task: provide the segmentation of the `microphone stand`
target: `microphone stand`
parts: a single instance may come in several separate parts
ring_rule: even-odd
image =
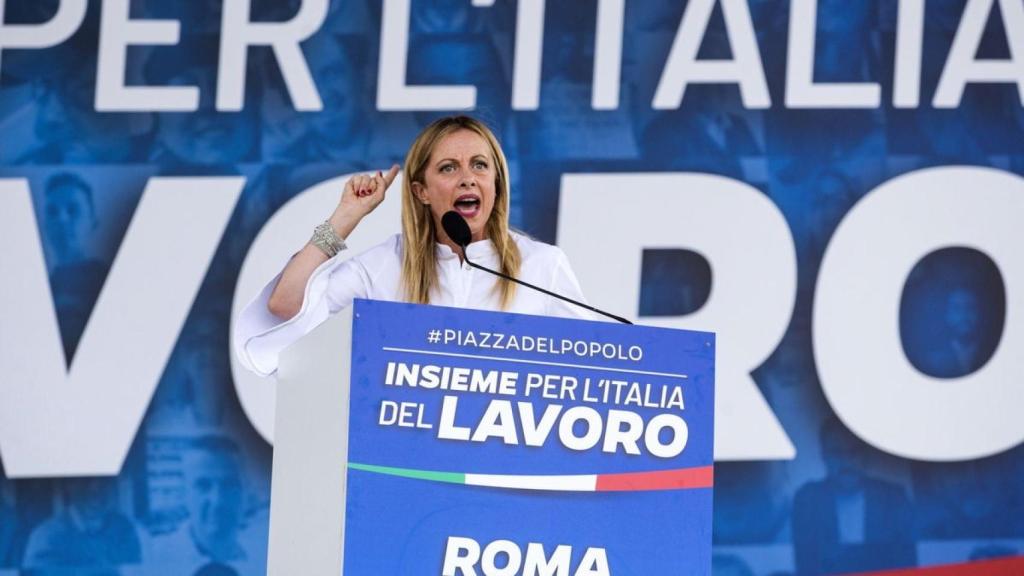
[[[505,279],[528,287],[548,295],[573,304],[613,319],[625,324],[633,325],[633,323],[626,319],[569,298],[502,273],[479,265],[471,261],[466,254],[465,245],[460,245],[464,259],[471,267],[491,273]]]

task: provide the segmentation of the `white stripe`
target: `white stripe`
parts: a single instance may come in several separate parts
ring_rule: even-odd
[[[466,485],[519,489],[563,491],[592,492],[596,491],[597,475],[556,475],[552,476],[534,475],[501,475],[465,474]]]
[[[682,379],[688,379],[687,375],[683,374],[636,370],[578,364],[551,362],[533,360],[477,355],[421,350],[391,347],[384,346],[381,350],[396,352],[401,352],[440,356],[468,358],[501,361],[519,363],[565,367],[615,372],[677,378]]]

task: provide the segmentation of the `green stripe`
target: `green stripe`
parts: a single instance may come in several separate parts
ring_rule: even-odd
[[[352,469],[380,474],[423,480],[459,484],[465,484],[465,474],[429,471],[370,465],[349,462],[348,467]]]

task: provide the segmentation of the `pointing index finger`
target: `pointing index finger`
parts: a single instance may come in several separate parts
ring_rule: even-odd
[[[400,170],[400,166],[398,164],[394,164],[390,169],[389,172],[383,175],[384,182],[386,187],[390,186],[398,174]]]

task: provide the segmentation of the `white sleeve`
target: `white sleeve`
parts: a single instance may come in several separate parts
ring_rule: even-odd
[[[548,289],[557,294],[565,296],[574,300],[589,304],[583,294],[578,281],[570,265],[567,257],[561,249],[554,247],[556,254],[555,262],[552,268],[552,276]],[[550,316],[591,320],[596,320],[597,316],[592,312],[584,308],[557,298],[551,297],[548,301],[546,314]]]
[[[290,319],[283,320],[270,312],[267,305],[281,275],[277,275],[240,313],[233,327],[233,345],[235,353],[244,367],[262,376],[268,376],[277,371],[280,352],[326,320],[328,316],[350,305],[355,298],[366,298],[369,293],[370,280],[364,267],[354,258],[344,259],[339,255],[320,265],[313,273],[307,283],[300,312]]]

